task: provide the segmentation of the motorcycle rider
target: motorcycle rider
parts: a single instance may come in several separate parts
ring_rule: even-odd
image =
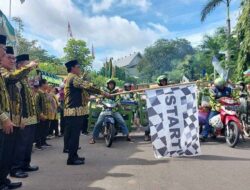
[[[158,86],[167,86],[168,84],[168,79],[166,75],[161,75],[157,78],[157,82]],[[144,141],[149,141],[151,140],[150,135],[150,127],[148,126],[145,131]]]
[[[200,137],[200,141],[204,141],[203,142],[207,139],[209,134],[211,130],[211,127],[209,123],[209,120],[213,117],[219,114],[220,108],[221,106],[218,100],[223,97],[232,97],[232,89],[226,86],[226,81],[222,78],[216,78],[214,82],[214,87],[210,88],[209,93],[209,102],[211,106],[211,111],[205,123],[205,127],[203,131],[202,130],[202,134]]]
[[[125,83],[124,86],[124,91],[126,92],[130,92],[130,93],[126,94],[125,94],[121,96],[122,100],[133,100],[134,98],[134,93],[132,92],[129,91],[131,91],[132,85],[129,83]]]
[[[236,89],[238,90],[238,94],[237,95],[241,98],[243,98],[247,97],[248,94],[246,84],[242,81],[240,81],[236,83]]]
[[[126,135],[126,139],[127,141],[131,141],[131,139],[129,135],[129,131],[123,118],[119,112],[115,111],[113,114],[113,116],[115,120],[121,128],[124,136],[125,135]],[[91,144],[95,144],[95,140],[97,139],[99,135],[100,129],[105,118],[105,115],[101,112],[96,123],[94,127],[93,134],[93,135],[89,142]],[[109,79],[106,84],[108,85],[102,90],[110,94],[113,94],[119,92],[119,90],[116,86],[116,84],[115,80],[111,79]],[[116,96],[112,96],[112,97],[108,99],[115,101],[117,97]]]
[[[162,75],[157,78],[157,82],[158,86],[164,86],[168,85],[168,79],[166,75]]]

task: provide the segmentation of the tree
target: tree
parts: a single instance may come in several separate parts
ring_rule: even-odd
[[[230,41],[230,47],[231,51],[230,58],[231,61],[229,63],[226,59],[226,56],[224,52],[226,52],[228,44],[227,43],[227,35],[225,30],[221,27],[219,27],[215,32],[213,35],[205,35],[203,39],[203,41],[199,48],[199,52],[201,56],[202,54],[203,60],[202,58],[201,62],[206,63],[203,67],[209,69],[210,72],[212,68],[213,69],[211,62],[213,56],[216,56],[220,61],[222,65],[223,66],[228,68],[231,69],[236,67],[236,64],[239,50],[238,43],[236,38],[232,37]],[[229,77],[235,77],[235,72],[231,72],[230,74],[231,76]]]
[[[208,0],[207,4],[205,4],[205,5],[201,12],[201,21],[204,22],[208,15],[217,7],[221,4],[224,3],[226,4],[227,12],[227,39],[228,43],[227,50],[227,60],[230,61],[230,43],[231,31],[231,27],[230,10],[230,6],[231,0]]]
[[[229,36],[231,32],[231,28],[230,11],[230,6],[231,0],[208,0],[207,5],[206,3],[203,9],[202,8],[201,17],[201,21],[204,22],[208,15],[218,6],[223,3],[225,3],[227,8],[227,22],[228,32]]]
[[[238,66],[237,68],[238,78],[242,80],[243,78],[243,73],[249,66],[250,68],[250,2],[249,0],[246,0],[242,1],[242,11],[238,21],[236,29],[237,33],[237,35],[240,45],[240,50],[238,60]]]
[[[179,60],[183,59],[186,55],[195,53],[194,52],[194,50],[189,42],[185,39],[179,39],[173,40],[162,39],[158,40],[152,45],[146,48],[141,62],[139,63],[138,68],[140,72],[140,76],[139,77],[142,82],[148,82],[155,81],[155,80],[159,74],[160,75],[164,73],[169,72],[176,68],[176,65],[173,64],[173,60]]]
[[[24,25],[20,17],[14,17],[13,20],[15,22],[17,26],[16,33],[17,45],[16,49],[17,51],[17,55],[24,54],[29,54],[31,60],[37,60],[41,62],[47,62],[51,63],[60,64],[61,62],[62,61],[54,56],[50,55],[49,55],[47,51],[39,46],[37,40],[34,40],[30,41],[23,36],[22,34],[24,29]]]
[[[61,65],[54,64],[46,62],[41,63],[39,65],[39,69],[43,71],[57,75],[67,75],[67,72],[65,66]]]
[[[69,60],[77,59],[80,64],[82,70],[90,69],[92,65],[93,58],[91,54],[89,49],[87,48],[86,43],[86,42],[82,40],[78,40],[71,38],[73,39],[68,40],[68,41],[65,48],[64,46],[64,51],[65,55],[64,59],[68,61]]]

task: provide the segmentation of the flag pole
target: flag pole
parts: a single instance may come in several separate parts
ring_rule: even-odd
[[[197,81],[195,81],[193,82],[183,83],[173,84],[165,86],[160,86],[149,88],[140,89],[128,91],[120,92],[112,94],[109,95],[114,96],[125,94],[134,93],[136,93],[143,92],[147,90],[154,90],[166,88],[171,87],[175,87],[189,85],[193,85],[197,84]],[[104,96],[101,95],[97,97],[99,97],[100,98]]]
[[[192,82],[184,83],[173,84],[165,86],[160,86],[149,88],[140,89],[123,92],[120,92],[112,94],[110,95],[114,96],[124,94],[133,93],[142,92],[148,90],[154,90],[166,88],[171,87],[175,87],[189,85],[193,85],[197,83],[196,81]]]
[[[9,0],[9,18],[11,21],[11,8],[12,0]]]
[[[180,83],[176,84],[172,84],[165,86],[159,86],[150,88],[146,88],[134,90],[121,92],[116,93],[112,94],[109,95],[114,96],[115,96],[119,95],[132,93],[143,92],[147,90],[157,90],[167,88],[171,87],[170,88],[181,86],[192,85],[196,85],[197,83],[197,81],[193,81],[195,82]],[[104,96],[102,95],[101,95],[97,97],[99,97],[100,98]]]
[[[67,42],[69,39],[69,22],[68,20],[67,27]]]

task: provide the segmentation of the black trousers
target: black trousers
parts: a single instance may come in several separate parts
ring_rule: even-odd
[[[36,124],[32,125],[28,125],[27,127],[26,125],[24,129],[20,129],[17,135],[16,143],[17,141],[17,143],[14,150],[14,160],[11,168],[11,172],[14,173],[18,170],[21,169],[26,168],[30,166],[32,149],[34,138],[35,136]]]
[[[150,128],[151,127],[147,126],[145,131],[145,135],[148,135],[146,136],[150,135]]]
[[[83,124],[82,129],[82,133],[87,133],[88,131],[88,119],[89,115],[84,115],[83,118]]]
[[[63,110],[61,111],[60,112],[60,131],[61,135],[64,135],[65,127],[65,119]]]
[[[49,134],[52,135],[54,134],[54,130],[55,132],[55,136],[58,136],[59,134],[59,129],[58,122],[59,124],[58,120],[50,120],[49,123],[50,121]]]
[[[5,184],[7,179],[7,177],[10,172],[13,161],[14,149],[15,149],[17,136],[20,129],[21,128],[15,127],[14,128],[13,133],[9,134],[8,135],[3,132],[3,130],[0,130],[0,185]]]
[[[46,144],[46,139],[49,133],[49,120],[44,120],[46,121],[40,121],[36,129],[36,146],[41,146],[45,144]]]
[[[65,121],[66,123],[65,127],[64,142],[64,148],[68,149],[69,151],[68,157],[68,161],[73,161],[77,159],[78,157],[77,150],[78,152],[80,134],[81,128],[83,124],[83,117],[81,116],[77,116],[73,117],[73,116],[71,117],[65,117]]]

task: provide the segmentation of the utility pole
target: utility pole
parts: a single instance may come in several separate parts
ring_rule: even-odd
[[[227,61],[226,65],[226,69],[228,69],[231,58],[230,44],[231,36],[231,27],[230,12],[230,4],[231,0],[226,0],[227,12],[227,48],[226,61]]]
[[[9,0],[9,18],[11,21],[11,8],[12,0]]]

